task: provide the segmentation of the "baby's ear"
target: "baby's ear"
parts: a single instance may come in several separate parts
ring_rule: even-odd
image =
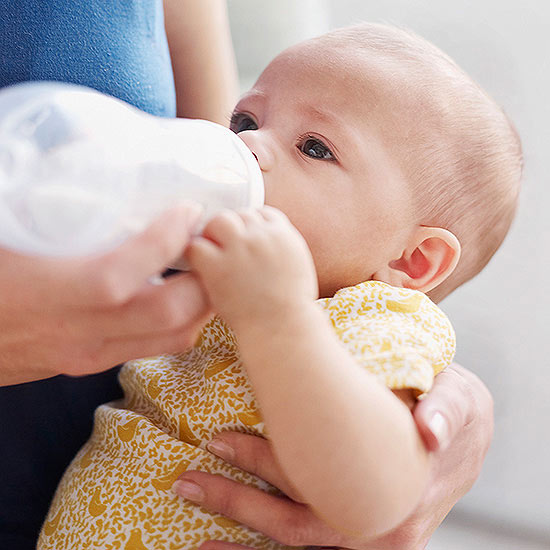
[[[453,233],[443,228],[421,226],[415,231],[401,257],[390,262],[387,267],[389,282],[394,285],[421,291],[426,293],[436,287],[449,277],[457,265],[461,251],[460,243]]]

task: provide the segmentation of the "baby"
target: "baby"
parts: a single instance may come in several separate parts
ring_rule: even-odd
[[[367,539],[396,526],[412,511],[427,482],[429,458],[408,410],[418,395],[429,390],[434,376],[449,364],[454,354],[454,332],[444,315],[434,304],[483,268],[507,234],[516,207],[522,163],[519,139],[503,111],[442,52],[416,35],[382,25],[364,24],[332,32],[293,47],[278,55],[236,107],[230,124],[256,156],[264,176],[267,207],[259,211],[227,212],[212,220],[186,251],[187,261],[202,283],[217,316],[207,324],[193,348],[181,354],[127,362],[119,375],[126,399],[97,408],[93,436],[71,463],[56,493],[38,543],[38,549],[191,549],[212,538],[267,549],[283,548],[281,544],[176,495],[171,486],[192,497],[192,484],[177,479],[188,470],[212,471],[275,493],[266,483],[219,460],[207,443],[223,430],[235,429],[269,437],[294,499],[305,503],[335,529]]]

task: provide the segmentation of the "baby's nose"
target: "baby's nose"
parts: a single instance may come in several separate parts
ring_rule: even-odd
[[[263,173],[272,169],[274,162],[274,155],[271,147],[268,142],[267,136],[260,135],[262,130],[253,130],[249,131],[244,131],[238,134],[250,150],[256,159]]]

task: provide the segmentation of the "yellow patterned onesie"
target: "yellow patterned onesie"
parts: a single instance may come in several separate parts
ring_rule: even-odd
[[[235,542],[261,549],[280,549],[284,547],[259,533],[180,498],[171,491],[172,484],[183,471],[195,469],[221,474],[268,491],[275,491],[264,482],[225,463],[207,451],[205,445],[222,430],[240,430],[248,433],[265,435],[265,430],[232,333],[220,318],[214,318],[203,330],[195,346],[183,354],[131,361],[121,369],[120,380],[126,396],[123,400],[100,406],[96,411],[92,437],[72,461],[59,485],[40,535],[37,550],[183,550],[192,549],[211,539]],[[451,362],[454,351],[454,334],[448,319],[424,294],[371,281],[339,291],[334,297],[317,301],[329,316],[337,336],[361,366],[376,376],[380,382],[394,389],[414,388],[420,393],[430,389],[434,376]]]

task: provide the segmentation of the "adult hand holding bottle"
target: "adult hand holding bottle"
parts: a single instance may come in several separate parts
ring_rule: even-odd
[[[53,258],[20,254],[0,247],[0,385],[9,385],[46,378],[59,374],[82,375],[103,371],[128,359],[180,350],[191,343],[208,310],[204,295],[193,275],[182,273],[170,277],[161,285],[151,284],[152,278],[162,272],[168,264],[181,256],[201,211],[196,205],[186,205],[168,212],[151,224],[149,228],[108,253],[77,258]]]

